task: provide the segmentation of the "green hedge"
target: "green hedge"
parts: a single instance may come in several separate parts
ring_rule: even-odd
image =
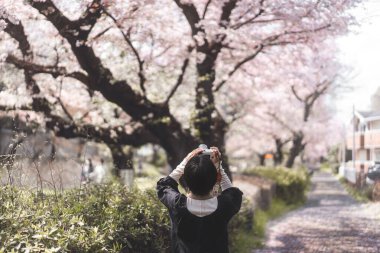
[[[270,179],[274,181],[276,185],[276,196],[284,201],[288,204],[294,204],[302,202],[306,199],[306,191],[308,187],[310,182],[310,178],[308,173],[306,169],[301,168],[297,169],[290,169],[283,167],[268,168],[264,167],[257,167],[245,171],[244,174],[260,176],[266,178]]]
[[[111,184],[102,186],[95,186],[81,190],[77,189],[57,194],[53,192],[36,194],[28,191],[7,186],[0,188],[0,252],[136,252],[141,253],[170,252],[170,223],[167,210],[159,201],[154,190],[150,190],[143,192],[135,189],[130,191],[117,184]],[[252,219],[252,213],[246,203],[239,214],[232,220],[230,228],[231,252],[237,252],[234,247],[239,246],[232,243],[237,239],[233,236],[240,231],[247,231],[251,229]]]
[[[38,196],[22,190],[6,187],[1,188],[0,193],[0,244],[0,251],[34,252],[165,252],[169,244],[168,232],[169,228],[168,214],[156,197],[155,192],[151,191],[144,193],[135,190],[129,191],[121,186],[115,184],[102,187],[92,187],[83,191],[76,190],[65,192],[59,196],[52,193]]]

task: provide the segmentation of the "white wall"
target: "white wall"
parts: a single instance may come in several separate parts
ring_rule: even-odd
[[[380,161],[380,149],[376,149],[375,148],[373,157],[371,157],[372,159],[370,160],[379,161]]]
[[[370,126],[370,128],[371,130],[380,129],[380,120],[377,120],[369,122]]]
[[[357,155],[356,160],[362,161],[366,161],[367,160],[366,157],[366,151],[365,149],[361,149],[357,151]]]

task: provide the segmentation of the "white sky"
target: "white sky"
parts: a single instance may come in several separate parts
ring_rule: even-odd
[[[337,98],[337,109],[339,114],[339,118],[345,123],[349,121],[351,116],[353,104],[355,104],[355,109],[360,110],[369,110],[371,96],[380,86],[380,0],[367,0],[364,5],[353,12],[361,26],[354,28],[354,31],[343,37],[338,39],[338,45],[340,50],[339,57],[344,64],[349,66],[352,71],[347,81],[347,86],[352,86],[352,90],[340,93]]]

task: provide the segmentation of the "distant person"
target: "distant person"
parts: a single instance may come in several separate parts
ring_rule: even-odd
[[[204,149],[198,148],[189,153],[186,157],[169,176],[161,179],[157,182],[157,193],[160,200],[168,209],[171,221],[171,244],[172,252],[177,253],[228,253],[228,237],[227,226],[230,220],[240,209],[242,201],[242,192],[237,188],[232,186],[231,182],[221,166],[220,152],[217,148],[213,147],[210,155],[203,154]],[[178,182],[182,174],[189,190],[187,196],[180,193],[178,189]],[[218,196],[213,196],[212,191],[216,183],[218,176],[222,193]]]
[[[100,159],[100,164],[96,165],[92,173],[89,174],[89,177],[91,181],[97,183],[97,184],[101,184],[103,181],[106,173],[104,164],[104,160],[102,159]]]
[[[84,183],[89,183],[90,181],[90,172],[91,174],[94,170],[94,167],[90,158],[88,158],[87,160],[86,158],[84,165],[82,169],[81,176],[81,182]]]
[[[141,176],[142,174],[142,163],[141,158],[138,158],[138,176]]]

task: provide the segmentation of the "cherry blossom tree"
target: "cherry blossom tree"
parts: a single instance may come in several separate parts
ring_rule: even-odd
[[[284,66],[277,72],[257,81],[256,85],[260,91],[246,92],[245,96],[255,96],[254,93],[258,93],[256,101],[251,101],[245,107],[245,115],[237,125],[238,130],[244,125],[246,127],[231,137],[233,139],[240,135],[239,144],[243,140],[254,143],[250,145],[253,153],[257,153],[261,159],[265,153],[273,153],[275,164],[282,164],[284,157],[284,150],[287,154],[287,159],[285,163],[286,167],[292,167],[296,157],[303,154],[309,159],[316,159],[327,155],[328,148],[336,144],[340,140],[333,136],[338,136],[339,128],[336,124],[335,112],[333,98],[340,89],[343,80],[339,75],[344,69],[337,61],[333,53],[336,49],[331,42],[324,42],[317,45],[299,46],[295,52],[293,46],[288,46],[281,57],[272,58],[276,62],[275,66]],[[232,141],[232,146],[237,145]]]
[[[18,70],[15,76],[5,78],[6,91],[4,96],[14,93],[14,101],[1,99],[4,108],[32,110],[43,114],[46,127],[51,129],[58,135],[70,138],[85,135],[108,144],[137,146],[147,143],[157,143],[166,151],[169,164],[173,167],[192,149],[200,143],[217,146],[224,152],[226,135],[232,121],[236,120],[236,109],[227,102],[234,92],[248,87],[274,69],[267,66],[267,54],[280,56],[284,47],[294,45],[295,52],[298,45],[322,42],[326,37],[344,33],[352,20],[347,11],[359,1],[351,0],[328,1],[324,0],[293,1],[273,0],[226,0],[222,1],[202,0],[142,0],[138,1],[106,0],[56,1],[50,0],[10,1],[0,0],[1,54],[2,65]],[[300,100],[305,100],[308,95],[296,93]],[[223,157],[228,170],[227,156]],[[20,86],[21,82],[25,84],[24,90]]]

